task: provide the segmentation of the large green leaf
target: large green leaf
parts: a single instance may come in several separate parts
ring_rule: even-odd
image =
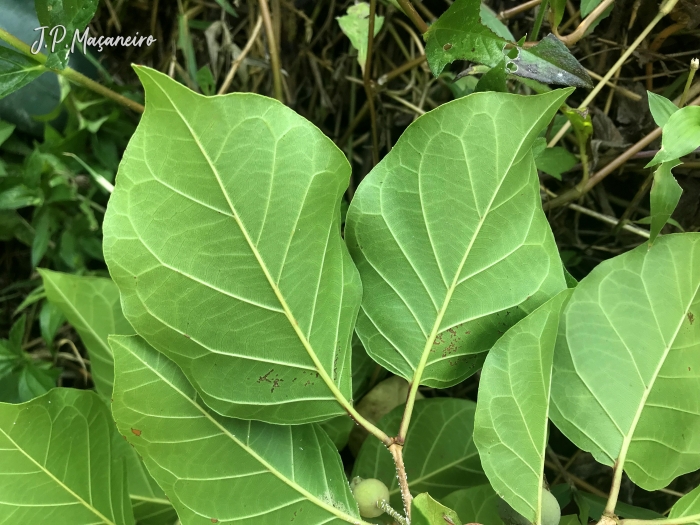
[[[6,47],[0,46],[0,99],[28,84],[36,78],[48,70],[43,66],[37,62],[14,50]]]
[[[137,336],[117,336],[109,339],[115,354],[116,377],[114,393],[113,413],[120,431],[136,449],[176,509],[183,525],[209,524],[213,522],[265,525],[291,522],[298,518],[300,523],[311,525],[333,523],[363,524],[348,485],[340,458],[333,444],[318,425],[280,426],[251,421],[241,421],[220,416],[203,405],[197,393],[177,366]]]
[[[441,498],[458,489],[485,483],[487,480],[482,470],[477,450],[472,440],[475,405],[472,401],[453,398],[430,398],[416,401],[411,425],[408,431],[403,452],[409,486],[413,494],[428,492],[435,498]],[[376,478],[382,480],[390,490],[392,506],[402,508],[399,488],[392,456],[377,439],[366,439],[354,464],[353,475],[365,478]],[[397,434],[405,406],[399,406],[380,420],[378,426],[390,435]]]
[[[92,377],[97,391],[108,399],[111,398],[114,373],[113,356],[106,337],[113,334],[126,335],[134,334],[134,331],[122,314],[118,288],[110,279],[95,277],[80,276],[52,271],[45,269],[39,269],[48,299],[51,303],[59,307],[70,323],[75,328],[88,351],[90,360]]]
[[[553,357],[561,308],[571,294],[572,288],[561,292],[510,329],[494,346],[487,356],[480,378],[478,399],[474,427],[474,442],[478,448],[482,466],[493,487],[510,506],[532,523],[538,525],[542,522],[542,499],[543,473],[548,433],[548,416]]]
[[[455,511],[461,519],[463,523],[476,523],[486,525],[504,525],[498,513],[497,508],[498,496],[490,485],[485,484],[477,486],[459,490],[452,493],[441,500],[444,504]]]
[[[566,286],[552,232],[541,209],[538,179],[530,146],[571,90],[557,90],[544,95],[526,97],[502,93],[476,93],[443,105],[418,119],[407,129],[390,152],[360,184],[348,211],[345,238],[362,276],[364,296],[356,330],[371,357],[396,374],[412,381],[416,373],[421,384],[444,388],[462,381],[480,367],[487,351],[506,329]]]
[[[550,412],[552,420],[579,448],[591,452],[599,462],[624,468],[632,481],[648,491],[664,487],[677,476],[700,468],[700,412],[697,394],[700,383],[700,278],[700,233],[688,233],[660,236],[651,248],[645,245],[602,263],[579,283],[563,313],[555,353]]]
[[[105,259],[120,290],[126,317],[143,338],[178,364],[209,406],[224,415],[283,423],[319,421],[345,412],[336,400],[352,398],[350,366],[352,329],[361,298],[361,283],[340,234],[340,201],[349,180],[350,167],[342,152],[313,125],[277,101],[249,93],[207,98],[196,94],[164,75],[148,68],[137,67],[146,92],[146,111],[124,155],[105,219]]]
[[[43,396],[19,405],[0,403],[0,516],[0,523],[14,524],[129,525],[133,524],[123,460],[117,456],[113,442],[116,432],[106,405],[94,392],[69,389],[53,389]]]

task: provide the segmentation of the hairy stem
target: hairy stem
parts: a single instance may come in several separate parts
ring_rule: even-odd
[[[404,512],[410,523],[411,515],[411,507],[412,497],[408,483],[402,452],[403,445],[398,443],[394,443],[388,447],[388,448],[393,457],[396,468],[397,477],[404,506]]]
[[[62,76],[73,82],[89,89],[139,113],[144,113],[144,106],[128,98],[121,95],[83,75],[70,67],[66,67],[65,69],[61,70],[46,69]],[[4,41],[26,56],[34,60],[39,64],[45,66],[48,57],[42,53],[33,54],[30,47],[10,33],[0,28],[0,40]]]
[[[383,500],[376,504],[377,506],[401,525],[408,525],[407,519],[390,506],[388,502]]]

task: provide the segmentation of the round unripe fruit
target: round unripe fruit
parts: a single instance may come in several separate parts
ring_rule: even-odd
[[[548,490],[542,489],[541,525],[558,525],[561,517],[561,511],[557,499]],[[498,513],[505,525],[532,525],[528,520],[516,511],[506,502],[499,498],[497,505],[497,509]]]
[[[383,482],[375,478],[365,479],[355,477],[350,484],[353,495],[358,504],[360,515],[366,518],[374,518],[381,515],[385,512],[377,506],[381,500],[389,502],[389,490]]]
[[[558,502],[554,495],[550,492],[544,489],[542,491],[542,505],[541,509],[542,519],[542,525],[558,525],[561,517],[561,510]]]

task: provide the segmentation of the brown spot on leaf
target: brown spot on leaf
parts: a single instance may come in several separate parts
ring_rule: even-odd
[[[211,522],[214,523],[218,523],[219,521],[219,520],[215,518],[211,518]]]
[[[448,43],[447,43],[443,46],[443,50],[447,51],[451,49],[453,47],[452,44]]]
[[[185,338],[190,339],[191,339],[191,336],[187,334],[183,334]]]
[[[131,428],[132,433],[138,437],[139,436],[141,436],[142,432],[141,430],[133,428]]]
[[[694,323],[694,315],[693,313],[689,311],[687,314],[688,319],[691,325]]]
[[[259,378],[257,381],[257,383],[266,382],[272,382],[268,377],[274,370],[275,369],[271,369],[264,375],[259,377]]]

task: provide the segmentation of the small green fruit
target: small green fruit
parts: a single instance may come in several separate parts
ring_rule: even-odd
[[[542,489],[541,525],[558,525],[561,517],[561,511],[557,500],[548,490]],[[516,511],[506,502],[499,498],[497,505],[497,509],[498,513],[505,525],[532,525],[528,520]]]
[[[389,501],[389,490],[383,482],[377,479],[363,479],[356,476],[349,485],[358,504],[360,515],[366,518],[374,518],[381,515],[385,512],[377,506],[380,501]]]
[[[544,489],[542,491],[542,505],[541,509],[542,519],[542,525],[558,525],[561,517],[561,510],[558,502],[554,495],[550,492]]]

